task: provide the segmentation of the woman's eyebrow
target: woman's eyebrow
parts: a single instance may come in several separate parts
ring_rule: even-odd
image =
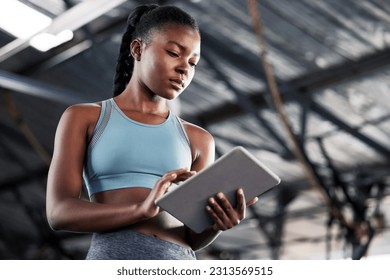
[[[183,51],[185,51],[187,48],[176,41],[172,40],[168,41],[168,44],[172,44],[176,45]],[[199,53],[194,52],[194,54],[193,55],[198,57],[200,56]]]

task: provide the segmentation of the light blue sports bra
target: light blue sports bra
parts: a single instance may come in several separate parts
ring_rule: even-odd
[[[152,188],[159,179],[167,172],[176,169],[191,167],[192,159],[189,139],[181,122],[177,116],[170,112],[168,117],[163,123],[155,125],[143,124],[128,118],[111,98],[102,102],[101,112],[90,142],[88,146],[84,164],[83,176],[89,196],[99,192],[123,188],[138,187]]]

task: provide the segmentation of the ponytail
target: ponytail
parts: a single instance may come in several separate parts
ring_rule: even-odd
[[[116,73],[114,79],[114,89],[113,96],[116,96],[123,92],[131,78],[133,70],[134,63],[134,59],[130,52],[130,45],[133,39],[135,39],[134,32],[135,34],[136,27],[140,20],[143,15],[158,7],[158,5],[153,4],[149,5],[144,5],[136,7],[133,12],[129,16],[127,22],[127,28],[125,32],[122,37],[122,39],[117,60]]]

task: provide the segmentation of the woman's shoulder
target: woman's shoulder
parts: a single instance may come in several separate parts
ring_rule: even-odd
[[[101,100],[100,102],[92,103],[82,103],[74,104],[66,108],[64,112],[63,113],[63,117],[74,118],[80,119],[80,121],[87,121],[93,119],[94,119],[100,115],[102,104]]]
[[[196,170],[198,171],[209,165],[214,161],[215,155],[215,142],[213,137],[210,132],[203,128],[195,124],[180,119],[188,136],[191,146],[193,161],[192,170]]]
[[[196,138],[200,138],[204,140],[214,141],[213,138],[213,136],[205,129],[197,125],[184,120],[180,118],[180,120],[182,123],[186,131],[186,132],[191,139],[191,135],[192,136]]]
[[[80,103],[71,105],[65,109],[64,114],[92,114],[96,112],[101,110],[102,102],[100,101],[101,102],[91,103]]]
[[[84,128],[85,129],[95,125],[99,118],[102,106],[102,102],[97,102],[95,103],[80,103],[72,105],[66,108],[61,117],[60,123],[66,124],[70,124],[74,128],[79,127],[80,129]]]

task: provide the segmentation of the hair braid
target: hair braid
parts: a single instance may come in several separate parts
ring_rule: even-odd
[[[134,64],[133,59],[130,54],[130,47],[129,47],[131,40],[131,32],[125,32],[122,39],[119,55],[117,61],[116,72],[114,80],[114,96],[119,95],[125,88],[127,83],[129,82],[132,70],[132,65]]]
[[[123,34],[118,56],[117,60],[116,73],[114,79],[114,96],[116,96],[123,92],[125,88],[131,77],[133,69],[134,63],[134,59],[131,55],[130,50],[130,45],[135,36],[134,35],[136,27],[140,20],[143,15],[158,7],[158,5],[152,4],[150,5],[144,5],[136,7],[133,12],[129,16],[127,22],[127,28],[124,34]]]

